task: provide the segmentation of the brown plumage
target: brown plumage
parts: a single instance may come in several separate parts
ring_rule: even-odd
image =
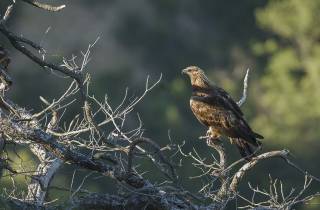
[[[182,73],[186,74],[190,77],[192,88],[192,95],[190,99],[190,107],[197,119],[203,124],[208,127],[210,136],[217,138],[223,135],[231,138],[231,142],[237,146],[242,157],[250,160],[254,154],[254,150],[251,146],[257,147],[261,145],[260,141],[256,139],[262,139],[263,137],[257,133],[253,132],[243,117],[243,114],[239,107],[226,91],[210,82],[202,70],[198,67],[194,66],[190,66],[183,70]]]

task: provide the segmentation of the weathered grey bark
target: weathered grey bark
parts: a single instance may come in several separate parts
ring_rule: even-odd
[[[28,193],[26,197],[26,202],[28,202],[32,203],[37,206],[42,206],[44,203],[46,194],[48,190],[49,186],[49,185],[55,174],[62,164],[64,162],[58,158],[57,158],[49,152],[42,146],[37,144],[31,144],[30,147],[32,152],[37,156],[40,161],[40,163],[37,168],[35,174],[31,176],[32,181],[31,182],[28,186]]]

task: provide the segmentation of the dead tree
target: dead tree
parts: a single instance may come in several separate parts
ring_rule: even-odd
[[[81,58],[73,57],[63,59],[61,64],[52,63],[46,59],[46,51],[37,43],[12,32],[6,24],[14,7],[22,2],[13,0],[0,21],[0,32],[9,42],[11,46],[47,71],[60,73],[70,79],[69,87],[57,99],[50,99],[40,96],[40,100],[46,108],[35,113],[28,111],[7,97],[7,92],[11,85],[19,85],[12,82],[9,69],[10,58],[5,47],[0,48],[0,160],[0,178],[5,175],[12,177],[12,190],[4,192],[1,200],[12,206],[24,209],[48,209],[61,207],[69,209],[197,209],[224,209],[229,202],[239,197],[248,202],[244,208],[263,209],[290,209],[297,204],[309,201],[319,194],[303,195],[313,180],[319,180],[301,169],[290,161],[288,150],[271,151],[256,156],[248,163],[243,158],[229,165],[222,141],[207,138],[208,145],[219,154],[212,163],[207,163],[196,151],[186,154],[183,150],[183,145],[172,144],[160,146],[151,139],[143,136],[142,122],[135,128],[127,129],[125,125],[128,117],[132,112],[137,104],[160,82],[161,78],[152,83],[147,76],[144,92],[133,100],[129,100],[126,91],[121,103],[114,107],[109,104],[110,100],[107,96],[101,100],[90,93],[90,76],[86,70],[92,48],[96,43],[90,44],[86,52],[81,54]],[[271,191],[267,192],[250,186],[253,192],[268,197],[262,202],[255,201],[254,197],[250,200],[243,197],[238,191],[238,186],[248,170],[253,170],[256,164],[273,157],[284,159],[289,165],[294,167],[305,176],[305,182],[301,191],[296,193],[292,191],[289,195],[284,195],[281,181],[271,181]],[[70,198],[66,204],[48,200],[46,196],[51,188],[51,180],[63,164],[70,164],[99,174],[107,179],[113,179],[120,190],[111,194],[86,191],[83,187],[83,183],[91,174],[89,173],[77,188],[61,189],[70,191]],[[194,167],[199,168],[204,172],[199,177],[206,176],[208,181],[198,193],[192,193],[183,187],[179,180],[179,175],[176,171],[177,165],[164,155],[163,151],[169,151],[174,155],[192,159]],[[35,171],[12,167],[6,151],[9,144],[20,145],[32,152],[40,161]],[[148,159],[156,166],[166,179],[164,183],[156,184],[146,179],[136,166],[141,159]],[[62,10],[66,5],[55,6],[41,3],[35,0],[21,0],[28,4],[50,12],[56,12]],[[15,185],[14,178],[18,173],[30,177],[31,182],[27,183],[27,191],[23,193],[19,192],[19,188]],[[76,103],[83,110],[75,116],[70,122],[64,122],[61,114],[68,111],[71,105]],[[238,103],[239,107],[246,101],[247,82],[249,70],[244,79],[244,89],[243,96]],[[103,121],[97,121],[98,116],[104,116]],[[106,129],[107,125],[113,129]]]

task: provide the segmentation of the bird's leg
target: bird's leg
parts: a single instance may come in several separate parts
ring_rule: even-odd
[[[210,128],[208,129],[205,136],[200,136],[199,139],[207,139],[207,140],[209,139],[214,140],[212,139],[216,139],[218,140],[221,135],[214,129],[212,127],[208,127]]]

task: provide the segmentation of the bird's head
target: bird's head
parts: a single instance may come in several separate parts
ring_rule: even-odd
[[[194,85],[202,87],[207,86],[205,87],[210,86],[210,82],[206,76],[203,70],[200,68],[196,66],[190,66],[182,70],[182,74],[185,74],[189,76],[191,81],[191,84]]]
[[[196,66],[190,66],[182,70],[182,74],[185,74],[189,76],[190,77],[192,77],[199,76],[200,74],[204,74],[204,71],[198,67]]]

